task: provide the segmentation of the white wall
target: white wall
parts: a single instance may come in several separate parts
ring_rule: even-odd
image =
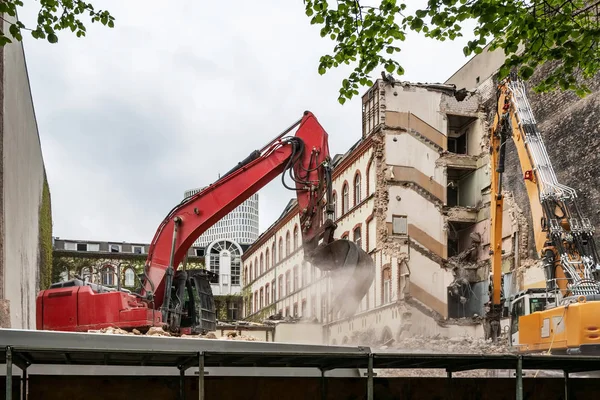
[[[434,181],[445,186],[446,179],[444,172],[444,168],[440,166],[436,166],[435,162],[439,157],[439,153],[432,148],[408,133],[387,133],[385,139],[386,164],[390,165],[412,167],[429,177],[433,177]]]
[[[460,69],[453,74],[446,82],[448,84],[455,84],[458,89],[463,88],[470,90],[478,86],[477,77],[479,77],[479,83],[483,82],[498,70],[504,62],[505,58],[503,49],[499,49],[490,52],[487,47],[482,53],[472,58]]]
[[[283,322],[276,325],[275,330],[275,342],[306,344],[312,344],[319,345],[323,344],[323,328],[321,324],[309,323],[299,322],[301,323],[287,323]]]
[[[391,223],[393,214],[400,215],[408,215],[408,224],[414,225],[442,244],[446,244],[446,235],[443,229],[444,219],[437,207],[412,189],[399,186],[389,186],[389,201],[386,219],[386,222]],[[399,196],[400,201],[396,200]]]
[[[447,287],[451,284],[454,279],[452,271],[441,268],[440,265],[426,257],[416,251],[411,251],[409,264],[411,273],[410,278],[411,283],[416,285],[445,304],[447,303]]]
[[[2,139],[3,155],[2,173],[4,206],[3,210],[4,226],[3,236],[4,296],[10,302],[11,328],[35,329],[35,301],[39,285],[39,209],[41,201],[44,173],[44,166],[41,147],[30,90],[22,44],[18,42],[4,46],[4,68],[3,87],[4,93],[3,116],[3,135]],[[8,24],[5,23],[4,31],[8,33]]]
[[[386,111],[410,112],[418,117],[439,131],[445,134],[447,131],[447,122],[445,116],[440,110],[440,105],[442,97],[442,92],[430,91],[425,88],[410,86],[400,86],[392,87],[386,84],[385,88],[386,92]],[[397,96],[394,96],[393,92],[397,92]]]

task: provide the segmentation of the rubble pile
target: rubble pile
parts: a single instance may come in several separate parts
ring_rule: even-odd
[[[248,341],[260,341],[256,338],[251,336],[241,335],[235,332],[229,332],[224,336],[219,339],[222,340],[229,340]]]
[[[253,336],[240,335],[235,332],[229,332],[222,337],[218,338],[213,331],[203,335],[190,335],[184,334],[180,336],[172,334],[159,327],[151,327],[147,332],[143,333],[136,329],[134,329],[130,332],[116,327],[109,327],[96,330],[88,330],[89,333],[94,333],[118,335],[128,335],[151,336],[157,336],[178,338],[199,339],[212,339],[225,340],[248,341],[261,341]]]
[[[440,335],[437,335],[432,337],[418,336],[407,337],[395,342],[390,347],[382,346],[382,350],[389,350],[407,352],[429,353],[474,354],[503,354],[512,353],[506,340],[500,340],[496,343],[482,338],[473,338],[468,336],[447,338]]]
[[[509,354],[513,352],[510,348],[506,339],[502,339],[495,343],[490,340],[465,336],[461,337],[446,337],[439,335],[429,337],[416,335],[411,337],[403,338],[399,341],[394,341],[392,345],[388,346],[382,346],[375,351],[382,352],[421,353],[436,354]],[[378,376],[397,377],[444,377],[448,375],[444,369],[389,369],[385,370],[377,371]],[[457,372],[452,376],[461,377],[486,377],[497,376],[502,371],[486,370],[475,370],[471,371]]]

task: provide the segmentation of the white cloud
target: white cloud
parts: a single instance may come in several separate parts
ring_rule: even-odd
[[[88,36],[80,40],[65,31],[56,46],[26,37],[25,48],[45,159],[53,198],[55,235],[74,238],[137,241],[149,242],[163,217],[182,198],[184,190],[211,183],[254,150],[259,148],[301,116],[304,110],[312,110],[330,135],[330,148],[333,153],[342,153],[361,136],[360,98],[356,98],[342,106],[337,101],[338,87],[350,68],[344,67],[321,76],[317,74],[318,58],[332,49],[333,43],[319,36],[319,28],[310,25],[301,2],[264,1],[259,4],[241,1],[205,3],[192,1],[169,3],[154,1],[112,1],[103,2],[102,7],[110,10],[116,16],[116,27],[111,29],[88,23]],[[442,82],[466,61],[461,52],[465,41],[438,43],[411,33],[398,58],[406,70],[405,80]],[[260,225],[263,230],[277,218],[293,193],[283,188],[278,178],[260,191]],[[25,21],[35,21],[35,8],[20,13]]]

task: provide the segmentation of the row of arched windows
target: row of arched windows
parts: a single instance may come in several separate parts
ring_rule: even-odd
[[[297,224],[293,227],[293,239],[289,230],[288,230],[285,236],[285,253],[284,250],[284,240],[282,236],[273,242],[270,253],[269,248],[255,257],[254,261],[250,261],[249,265],[244,268],[244,282],[247,284],[260,276],[288,256],[294,251],[298,249],[299,243],[299,228]],[[278,247],[276,249],[276,242],[278,243]]]
[[[293,237],[288,229],[285,238],[281,236],[275,239],[270,250],[268,248],[255,257],[244,269],[244,283],[248,284],[256,279],[275,265],[280,262],[298,248],[299,244],[299,228],[297,224],[293,228]],[[352,186],[352,203],[350,200],[350,186],[346,180],[342,186],[341,210],[342,212],[341,216],[345,215],[352,208],[360,204],[363,199],[363,193],[362,189],[363,185],[361,173],[358,169],[354,175]],[[369,182],[370,174],[375,173],[372,169],[372,157],[368,163],[366,169],[366,188],[365,193],[369,194],[375,188],[371,188]],[[332,203],[334,211],[333,221],[338,220],[337,195],[335,189],[332,194]],[[361,238],[360,228],[353,234],[360,242]]]
[[[334,190],[332,194],[332,199],[331,204],[333,205],[334,213],[333,221],[336,220],[350,211],[351,207],[355,207],[360,204],[363,199],[362,185],[363,185],[361,173],[358,169],[354,174],[354,178],[352,184],[353,189],[352,192],[352,202],[350,196],[350,186],[348,182],[344,181],[341,191],[341,215],[338,215],[337,202],[337,192]],[[370,174],[374,172],[371,168],[372,164],[372,160],[367,164],[366,173],[367,179],[365,192],[368,196],[374,188],[370,188],[369,181]],[[326,219],[325,214],[323,219]]]
[[[117,279],[118,279],[116,267],[110,264],[102,266],[95,271],[93,267],[83,267],[80,271],[80,277],[87,283],[94,283],[106,286],[117,286]],[[121,285],[125,287],[134,287],[136,283],[135,275],[136,277],[135,269],[128,267],[121,271]],[[70,279],[68,271],[63,271],[61,274],[61,280],[66,281]]]
[[[261,287],[250,294],[250,308],[248,311],[248,315],[259,311],[264,307],[271,305],[274,302],[280,300],[298,290],[311,284],[309,276],[308,262],[301,265],[295,265],[292,269],[288,270],[283,274],[279,274],[279,293],[276,289],[276,281],[273,279],[270,283],[266,283],[264,287]],[[312,274],[312,280],[316,279],[314,270]]]

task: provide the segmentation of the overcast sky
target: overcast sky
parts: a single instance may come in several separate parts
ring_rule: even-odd
[[[317,72],[319,57],[333,49],[332,41],[320,37],[318,27],[310,25],[301,1],[264,0],[260,2],[235,1],[219,2],[132,0],[96,0],[96,7],[108,8],[116,18],[116,26],[112,29],[88,23],[88,36],[82,40],[67,32],[59,34],[59,43],[54,45],[25,36],[25,50],[45,162],[51,191],[55,236],[74,239],[150,242],[162,218],[182,199],[185,190],[209,184],[254,150],[260,148],[301,116],[304,110],[312,110],[328,132],[332,154],[342,153],[361,136],[360,96],[342,106],[337,101],[338,87],[350,69],[344,67],[321,76]],[[434,41],[410,33],[398,58],[406,70],[403,80],[426,82],[442,82],[466,62],[462,50],[466,39],[451,43]],[[259,192],[261,233],[275,220],[293,194],[276,179]],[[26,24],[35,20],[38,2],[25,2],[34,5],[19,12]]]

